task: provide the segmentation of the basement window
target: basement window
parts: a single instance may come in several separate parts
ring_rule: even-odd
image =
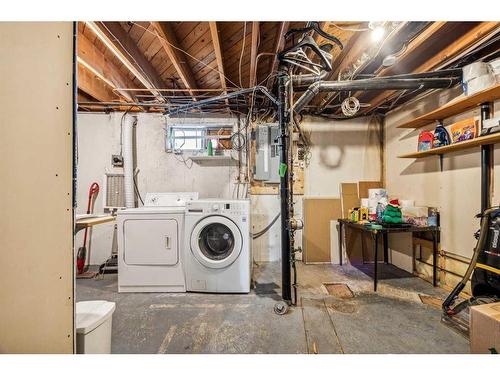
[[[206,128],[199,128],[201,127],[191,128],[183,126],[170,126],[169,129],[169,133],[167,139],[167,145],[168,149],[173,150],[180,150],[193,151],[202,150],[206,148]]]
[[[215,149],[230,149],[232,146],[231,137],[232,131],[232,127],[223,126],[219,127],[209,126],[194,126],[192,127],[184,125],[170,125],[168,129],[166,142],[167,150],[172,151],[199,151],[207,149],[208,141],[212,140],[212,147]]]

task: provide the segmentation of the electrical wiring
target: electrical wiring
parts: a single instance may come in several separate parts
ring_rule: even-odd
[[[246,36],[247,27],[247,23],[245,20],[244,25],[243,32],[242,45],[240,57],[239,62],[239,79],[240,87],[243,87],[242,80],[242,60],[245,48]]]
[[[346,116],[351,117],[355,115],[359,110],[360,108],[360,103],[359,101],[356,97],[350,96],[344,100],[341,105],[342,113]]]
[[[172,44],[166,39],[137,23],[132,21],[133,24],[137,26],[150,33],[156,37],[161,39],[171,46],[173,48],[183,53],[196,61],[201,64],[205,67],[215,72],[216,72],[222,76],[229,82],[236,87],[240,89],[242,89],[242,87],[237,85],[233,82],[225,75],[216,68],[213,68],[201,60],[197,59],[197,58],[186,51]]]

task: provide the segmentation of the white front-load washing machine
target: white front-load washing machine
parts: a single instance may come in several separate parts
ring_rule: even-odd
[[[252,261],[250,234],[250,200],[210,200],[190,201],[186,205],[184,258],[186,275],[187,291],[219,293],[246,293],[250,291]]]
[[[198,193],[147,193],[145,200],[145,207],[126,209],[117,212],[118,245],[118,292],[186,292],[186,285],[182,257],[184,240],[184,216],[186,203],[198,198]]]

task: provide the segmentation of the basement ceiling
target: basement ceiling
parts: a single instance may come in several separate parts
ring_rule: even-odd
[[[276,74],[278,66],[277,53],[292,44],[292,38],[285,39],[284,34],[291,29],[305,27],[308,22],[163,22],[132,21],[128,22],[78,22],[78,94],[79,110],[95,111],[125,109],[155,111],[164,111],[166,105],[175,106],[245,88],[262,85],[275,92]],[[387,33],[380,42],[373,42],[367,22],[346,22],[324,21],[319,23],[321,29],[337,37],[344,46],[343,50],[335,46],[331,51],[333,68],[327,79],[336,80],[430,71],[463,65],[472,54],[477,58],[490,58],[498,53],[500,24],[496,22],[387,22],[384,26]],[[383,113],[414,97],[418,92],[386,92],[353,93],[363,104],[361,114]],[[326,116],[341,116],[340,105],[345,96],[322,94],[316,97],[307,109],[309,113]],[[221,101],[208,110],[215,112],[245,112],[248,106],[245,97]],[[395,56],[395,63],[389,67],[382,66],[383,58],[389,55]],[[120,106],[115,103],[138,103],[149,104],[141,107]],[[326,41],[317,34],[311,34],[319,46]]]

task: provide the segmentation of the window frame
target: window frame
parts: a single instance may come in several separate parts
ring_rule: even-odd
[[[195,153],[200,152],[206,150],[209,138],[208,134],[210,130],[214,130],[227,129],[232,130],[232,126],[224,125],[195,125],[187,124],[183,125],[173,124],[168,124],[166,131],[165,147],[167,152],[183,152],[183,151]],[[180,139],[193,139],[200,140],[201,144],[200,148],[178,148],[174,147],[176,140]],[[175,133],[180,131],[183,132],[193,131],[200,132],[200,135],[192,136],[186,136],[180,137],[175,135]]]

